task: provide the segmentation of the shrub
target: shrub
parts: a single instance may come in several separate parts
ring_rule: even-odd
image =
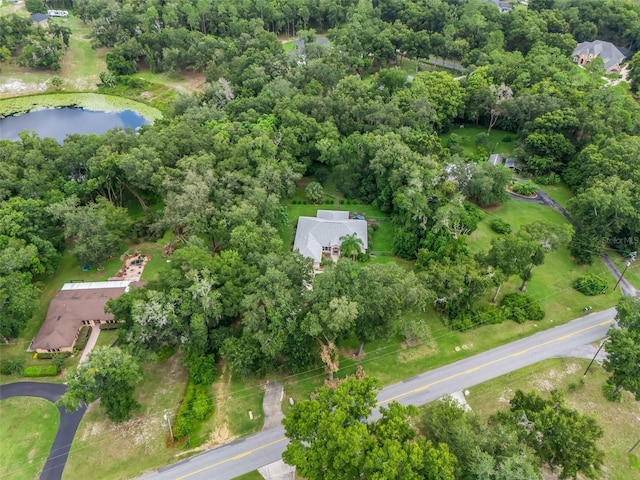
[[[57,376],[59,372],[57,366],[53,364],[45,365],[31,366],[25,367],[23,372],[23,376],[33,378],[38,377],[42,377]]]
[[[555,173],[550,173],[547,175],[537,176],[535,180],[536,180],[536,182],[542,185],[556,185],[560,183],[561,179],[559,175]]]
[[[607,283],[604,279],[599,276],[590,273],[577,279],[576,279],[573,285],[574,289],[585,295],[589,296],[593,296],[605,293],[607,285]]]
[[[13,357],[15,358],[10,358],[0,361],[0,374],[7,375],[17,375],[23,372],[25,360],[19,357]]]
[[[54,354],[52,359],[52,363],[56,368],[58,374],[63,371],[65,359],[69,356],[62,353],[57,353],[55,354]]]
[[[499,324],[504,322],[507,318],[503,309],[493,307],[486,311],[482,313],[483,324]]]
[[[617,390],[613,385],[607,382],[602,387],[605,398],[609,401],[614,402],[620,402],[622,399],[622,392]]]
[[[177,348],[172,345],[164,345],[159,348],[161,349],[156,352],[156,355],[157,359],[161,361],[166,360],[169,358],[173,357],[173,354],[176,353],[176,349]]]
[[[74,347],[74,351],[79,352],[85,348],[92,330],[90,326],[85,326],[81,328],[81,329],[77,340]]]
[[[533,321],[538,321],[544,319],[545,313],[539,302],[528,295],[516,292],[508,294],[503,298],[501,304],[505,317],[518,323],[523,323],[528,320]]]
[[[488,144],[489,139],[489,135],[485,132],[480,132],[482,133],[478,133],[475,137],[475,146],[478,147],[482,146],[486,147]]]
[[[318,182],[310,182],[305,189],[305,193],[307,200],[313,203],[317,204],[321,202],[324,197],[324,191],[322,185]]]
[[[183,400],[179,409],[173,430],[175,438],[179,440],[189,435],[197,429],[200,422],[204,421],[213,413],[214,409],[213,397],[210,394],[208,385],[198,385],[190,382],[187,386]]]
[[[499,234],[507,234],[511,233],[512,229],[511,225],[503,220],[499,218],[497,218],[491,222],[490,227],[493,231]]]
[[[536,186],[532,182],[527,180],[523,182],[517,182],[512,185],[512,190],[519,195],[528,196],[535,194],[536,190]]]
[[[332,204],[335,201],[331,198],[325,198],[325,202],[324,203],[328,205]]]

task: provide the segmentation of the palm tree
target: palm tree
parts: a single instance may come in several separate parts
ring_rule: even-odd
[[[341,253],[346,256],[350,256],[354,261],[358,254],[362,253],[363,245],[363,241],[353,233],[353,234],[341,237],[340,238],[341,243],[340,245]]]

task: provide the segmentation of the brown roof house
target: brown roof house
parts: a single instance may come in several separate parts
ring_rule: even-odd
[[[113,315],[104,311],[106,303],[109,299],[116,298],[128,291],[131,286],[137,286],[138,282],[124,281],[108,281],[106,282],[94,282],[72,283],[65,284],[60,291],[50,303],[46,318],[38,333],[31,343],[30,350],[40,353],[72,352],[82,326],[95,326],[108,323],[115,323]]]

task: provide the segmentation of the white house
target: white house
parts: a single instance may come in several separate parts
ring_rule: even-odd
[[[318,210],[316,217],[299,216],[293,249],[299,251],[303,256],[313,259],[314,268],[318,269],[323,257],[337,259],[340,255],[341,238],[355,234],[362,242],[362,246],[364,253],[368,248],[367,221],[358,219],[350,219],[348,211],[340,211]]]

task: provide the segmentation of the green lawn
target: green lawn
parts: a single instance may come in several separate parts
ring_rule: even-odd
[[[246,436],[261,430],[264,423],[264,419],[262,406],[264,395],[264,390],[259,380],[243,379],[239,377],[233,376],[230,382],[230,393],[228,397],[228,405],[227,416],[230,432],[235,437],[239,437]],[[253,420],[250,419],[248,413],[250,410],[254,416]]]
[[[171,414],[175,414],[186,387],[187,379],[186,369],[181,365],[181,356],[177,354],[166,360],[145,364],[143,370],[143,379],[136,388],[135,395],[141,406],[134,414],[132,419],[119,425],[113,425],[96,403],[91,405],[82,420],[73,442],[68,461],[63,474],[63,479],[93,478],[108,479],[132,478],[140,475],[146,470],[177,461],[181,450],[166,447],[169,435],[167,425],[163,418],[164,409],[168,409]],[[88,462],[88,452],[99,452],[99,454],[91,454]]]
[[[264,480],[264,477],[256,470],[254,471],[253,471],[235,478],[234,480]]]
[[[528,283],[527,292],[542,303],[547,314],[545,319],[540,323],[545,326],[549,323],[563,322],[580,316],[583,307],[590,305],[595,310],[605,309],[615,305],[620,297],[620,291],[612,292],[616,281],[599,258],[590,266],[579,266],[573,261],[567,248],[563,247],[546,255],[544,264],[535,268],[532,280]],[[485,209],[485,216],[469,239],[471,250],[475,253],[489,250],[491,239],[498,236],[488,226],[494,218],[499,218],[511,224],[515,232],[523,225],[539,221],[559,225],[568,223],[562,215],[548,207],[511,199],[499,207]],[[608,282],[608,292],[604,295],[588,297],[572,289],[573,282],[579,277],[588,273],[598,274]],[[514,276],[501,290],[502,295],[516,290],[520,284],[520,279]],[[491,293],[487,293],[487,300],[491,297]]]
[[[2,468],[1,478],[9,480],[29,480],[37,478],[43,467],[52,445],[58,428],[60,414],[56,406],[52,403],[44,399],[28,397],[16,397],[0,401],[0,464]]]
[[[111,346],[118,339],[119,333],[119,329],[113,329],[107,330],[101,329],[98,339],[96,343],[95,347],[106,346]]]
[[[517,138],[515,134],[501,130],[493,129],[490,134],[485,148],[489,154],[496,153],[511,155],[517,146]],[[454,133],[461,138],[461,142],[465,155],[473,157],[476,153],[476,136],[480,133],[486,133],[487,128],[478,126],[465,125],[465,128],[454,128],[451,132],[441,135],[441,141],[446,147],[451,133]]]
[[[285,52],[287,52],[292,51],[296,49],[296,44],[295,40],[291,40],[284,43],[283,44],[283,48]]]
[[[557,185],[538,185],[538,188],[542,190],[552,197],[556,202],[566,209],[567,207],[568,200],[574,196],[570,188],[565,183],[561,183]]]
[[[485,418],[497,410],[508,406],[508,402],[516,389],[545,393],[554,388],[564,391],[569,405],[582,413],[595,416],[605,435],[600,442],[600,447],[605,453],[604,466],[605,478],[620,480],[631,480],[639,478],[638,455],[629,455],[627,452],[638,439],[640,412],[640,402],[635,401],[630,394],[624,393],[622,403],[607,402],[602,393],[602,387],[607,377],[606,372],[596,364],[584,378],[583,373],[590,360],[588,359],[552,359],[503,376],[469,389],[470,393],[467,399],[472,409]]]
[[[640,290],[640,259],[638,259],[629,266],[624,274],[624,278],[636,288]],[[611,250],[607,250],[608,256],[614,261],[618,268],[621,273],[622,273],[627,263],[627,259],[623,258],[620,254],[615,251]]]

